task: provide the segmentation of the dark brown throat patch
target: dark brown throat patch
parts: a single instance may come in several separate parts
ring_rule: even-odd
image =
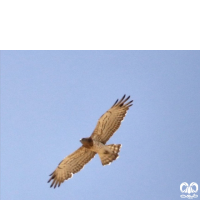
[[[84,138],[83,141],[83,146],[87,148],[91,148],[93,145],[93,140],[90,138]]]

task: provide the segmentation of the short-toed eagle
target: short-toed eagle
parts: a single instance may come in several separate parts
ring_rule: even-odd
[[[50,187],[54,186],[54,188],[58,187],[66,180],[72,177],[74,173],[79,172],[84,166],[86,164],[94,157],[97,152],[101,160],[102,165],[106,165],[109,164],[119,156],[118,154],[121,148],[121,144],[116,144],[106,145],[106,143],[109,139],[116,131],[119,127],[129,108],[132,104],[133,100],[128,102],[127,101],[130,97],[125,98],[125,94],[120,101],[117,100],[111,108],[104,114],[99,119],[95,129],[90,137],[81,139],[82,146],[73,153],[63,159],[55,170],[50,176],[51,176],[48,182],[52,181]]]

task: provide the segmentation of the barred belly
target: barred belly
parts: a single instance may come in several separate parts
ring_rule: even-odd
[[[105,151],[106,149],[107,151],[106,145],[105,145],[98,141],[93,140],[93,145],[94,146],[90,147],[90,151],[91,150],[97,153],[104,153]]]

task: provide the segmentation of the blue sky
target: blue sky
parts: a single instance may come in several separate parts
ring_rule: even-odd
[[[135,199],[140,200],[153,199],[181,199],[180,184],[184,182],[195,182],[200,185],[200,146],[200,51],[195,51],[1,51],[1,200],[15,200],[58,199],[62,200],[67,199],[73,200],[80,199]],[[78,140],[83,137],[88,137],[93,131],[100,116],[110,108],[117,98],[121,98],[125,94],[130,95],[134,102],[120,128],[107,144],[117,143],[122,144],[120,157],[109,166],[102,166],[98,155],[71,179],[63,183],[60,188],[52,189],[47,182],[49,175],[63,158],[73,152],[82,144]]]

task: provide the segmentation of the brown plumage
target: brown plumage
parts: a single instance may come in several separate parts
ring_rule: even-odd
[[[103,115],[99,119],[95,129],[90,137],[81,139],[82,146],[77,150],[62,160],[54,172],[49,176],[51,176],[48,182],[52,182],[50,186],[55,188],[66,180],[70,178],[76,173],[81,170],[84,166],[86,164],[94,157],[97,152],[102,162],[102,165],[106,165],[111,163],[111,162],[119,157],[118,153],[119,153],[122,144],[117,144],[105,145],[109,139],[116,131],[120,126],[120,125],[133,101],[128,101],[129,97],[125,98],[125,94],[120,101],[117,100],[111,108]]]
[[[99,153],[100,158],[102,163],[102,165],[107,165],[111,164],[112,161],[116,160],[119,156],[118,154],[122,145],[120,144],[113,144],[109,145],[106,145],[111,151],[112,152],[106,151],[105,152],[101,154]]]
[[[132,104],[133,100],[126,103],[126,102],[130,97],[129,95],[125,100],[125,94],[120,101],[117,100],[111,108],[103,115],[101,117],[98,121],[98,122],[94,131],[91,136],[92,139],[95,140],[102,142],[104,145],[109,139],[116,131],[120,126],[122,121],[124,118],[127,112],[127,111]]]

